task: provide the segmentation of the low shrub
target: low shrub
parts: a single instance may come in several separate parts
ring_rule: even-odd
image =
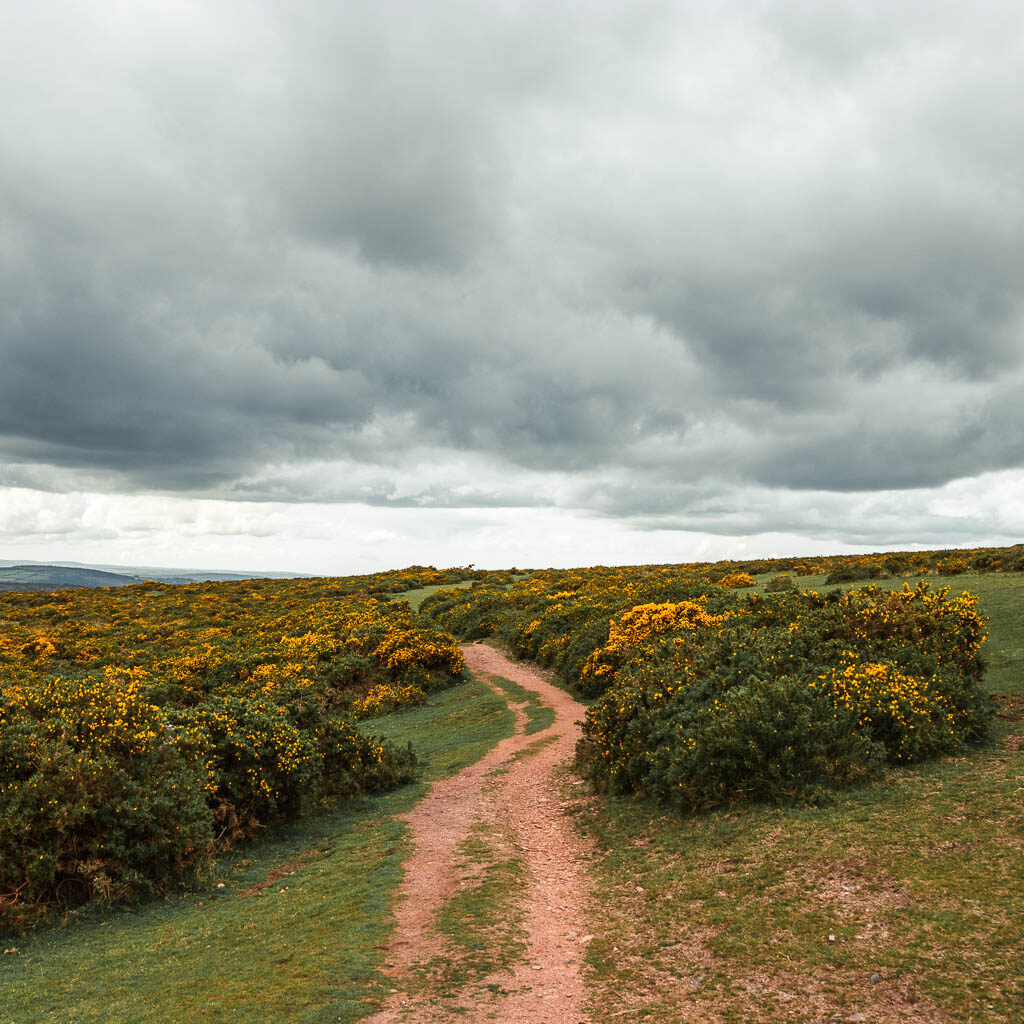
[[[23,928],[41,915],[52,902],[75,904],[94,897],[123,902],[147,896],[210,856],[214,827],[207,797],[204,763],[182,753],[169,738],[164,714],[142,696],[140,679],[112,671],[102,679],[50,679],[4,688],[0,721],[0,928]]]
[[[719,582],[719,586],[725,589],[736,589],[756,586],[756,582],[753,577],[746,573],[742,572],[735,572],[725,575]]]
[[[767,598],[750,595],[713,629],[666,628],[624,648],[611,669],[602,650],[593,660],[612,685],[588,712],[578,759],[586,772],[602,789],[647,794],[691,810],[745,799],[784,800],[858,782],[888,761],[899,763],[956,752],[985,735],[993,704],[979,686],[984,628],[974,598],[919,586],[885,594],[872,587],[846,594],[785,593]]]
[[[876,579],[885,575],[885,567],[877,561],[863,558],[850,558],[835,562],[826,577],[826,582],[830,584]]]
[[[464,670],[462,654],[453,636],[420,626],[404,603],[381,602],[349,591],[327,601],[322,582],[302,580],[124,588],[112,593],[3,595],[0,698],[0,930],[25,928],[54,905],[71,905],[95,898],[125,903],[153,894],[208,864],[226,845],[327,803],[411,780],[416,757],[358,732],[353,711],[375,713],[424,700],[426,692],[452,684]],[[413,573],[416,583],[437,573]]]
[[[365,696],[356,699],[353,704],[353,713],[356,719],[362,719],[372,717],[402,708],[422,705],[427,699],[426,693],[419,687],[410,685],[404,686],[397,686],[393,684],[382,684],[372,688]]]
[[[825,566],[815,563],[809,563],[797,562],[792,569],[793,576],[810,576],[822,574],[826,574],[827,570]]]
[[[730,616],[729,611],[716,615],[708,612],[705,600],[658,604],[646,604],[632,608],[610,623],[607,642],[591,653],[581,671],[579,687],[584,694],[594,696],[604,691],[611,683],[619,667],[625,663],[653,638],[668,633],[690,633],[702,630],[717,630]]]
[[[829,696],[834,708],[854,715],[856,727],[884,747],[890,761],[911,761],[945,753],[954,753],[962,750],[964,739],[963,712],[944,691],[943,682],[937,675],[930,679],[905,675],[892,663],[869,663],[850,664],[842,669],[834,669],[820,677],[821,687]]]
[[[698,810],[749,799],[782,802],[861,781],[879,768],[884,756],[880,746],[852,728],[852,713],[837,715],[827,694],[795,676],[769,677],[753,676],[742,685],[723,690],[721,685],[696,682],[662,689],[621,684],[613,688],[588,713],[579,758],[588,775],[602,790],[651,796],[685,810]]]
[[[317,802],[385,789],[413,778],[414,753],[377,742],[317,704],[294,712],[266,699],[227,696],[185,709],[163,709],[147,701],[144,678],[111,670],[102,678],[38,680],[4,688],[0,727],[0,929],[21,929],[34,922],[51,904],[72,905],[94,898],[127,903],[153,894],[210,861],[217,851],[267,825],[297,816]]]
[[[306,795],[315,796],[321,770],[314,731],[299,729],[281,706],[264,699],[227,696],[180,712],[173,716],[175,724],[190,735],[189,746],[200,750],[207,770],[212,803],[221,816],[231,814],[235,839],[251,832],[262,824],[299,814]]]

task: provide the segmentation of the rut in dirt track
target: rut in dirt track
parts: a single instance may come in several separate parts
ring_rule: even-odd
[[[374,1024],[406,1021],[427,1024],[458,1019],[469,1022],[500,1021],[510,1024],[573,1024],[584,1019],[585,990],[581,971],[587,936],[583,910],[588,884],[584,866],[590,851],[562,812],[558,773],[572,758],[585,709],[566,692],[550,684],[535,668],[513,661],[489,646],[475,643],[462,648],[469,670],[504,677],[534,692],[555,712],[552,726],[531,736],[524,735],[525,713],[518,707],[516,734],[500,743],[481,760],[450,778],[434,783],[429,793],[406,816],[413,844],[395,914],[396,925],[387,956],[394,990],[388,1004],[369,1020]],[[522,925],[527,937],[526,958],[441,1000],[411,981],[414,969],[449,954],[435,925],[438,915],[458,891],[464,875],[457,850],[473,829],[485,831],[498,845],[511,845],[527,869]],[[515,757],[542,739],[547,743]]]

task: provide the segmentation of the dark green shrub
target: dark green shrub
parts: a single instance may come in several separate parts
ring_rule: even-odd
[[[416,761],[411,749],[400,750],[362,734],[335,714],[330,705],[308,696],[287,709],[266,699],[223,696],[193,707],[163,710],[150,702],[143,678],[112,670],[102,678],[32,680],[4,688],[0,714],[0,930],[21,929],[35,922],[52,904],[73,905],[93,898],[127,903],[159,892],[181,876],[208,863],[216,850],[264,825],[296,816],[312,804],[389,788],[413,778]]]
[[[420,605],[419,614],[421,618],[447,630],[464,641],[483,639],[493,635],[501,620],[501,612],[507,607],[506,592],[502,586],[481,584],[472,588],[471,593],[464,590],[442,590],[428,596]]]
[[[384,789],[389,785],[411,780],[416,761],[410,751],[399,751],[388,744],[381,744],[314,704],[304,707],[300,728],[290,710],[263,699],[229,697],[180,712],[174,719],[182,734],[190,737],[188,746],[204,755],[211,802],[230,839],[239,839],[266,824],[298,816],[318,801]]]
[[[130,682],[119,689],[116,702],[97,703],[110,692],[107,683],[91,679],[68,681],[57,679],[32,687],[6,689],[6,707],[0,715],[0,896],[0,928],[22,928],[39,916],[51,902],[76,903],[95,897],[126,902],[150,894],[208,857],[214,823],[204,790],[205,778],[201,764],[183,755],[168,738],[160,710],[145,702]]]
[[[763,678],[755,675],[742,684],[724,690],[721,685],[685,684],[670,691],[619,684],[589,709],[579,756],[584,769],[600,788],[651,796],[688,811],[751,799],[781,802],[809,796],[824,788],[835,788],[860,782],[878,769],[885,758],[881,747],[851,727],[852,715],[837,716],[827,695],[798,677]]]
[[[831,584],[836,583],[853,582],[881,577],[884,573],[883,567],[877,563],[866,564],[861,562],[850,561],[837,563],[829,572],[825,582]]]
[[[748,596],[720,628],[656,634],[629,651],[605,697],[589,710],[580,755],[590,777],[607,789],[644,793],[691,809],[750,798],[777,800],[858,781],[886,760],[905,761],[957,751],[983,736],[992,715],[991,699],[978,686],[983,625],[972,597],[953,598],[922,583],[914,590],[883,593],[872,587],[846,594],[785,593],[765,598]]]
[[[319,773],[318,752],[310,733],[297,728],[282,708],[267,701],[230,695],[174,715],[175,725],[207,738],[206,764],[211,778],[211,794],[214,805],[222,815],[232,812],[245,834],[262,824],[301,813],[304,798],[315,797]]]

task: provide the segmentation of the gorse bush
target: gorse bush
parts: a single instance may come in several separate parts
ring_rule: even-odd
[[[624,682],[614,686],[588,714],[579,759],[600,789],[645,794],[693,811],[745,799],[789,800],[824,787],[838,787],[862,780],[880,765],[884,757],[878,745],[851,728],[852,715],[837,715],[826,693],[793,676],[769,677],[753,674],[741,685],[725,688],[717,680],[656,688]]]
[[[983,737],[992,714],[991,700],[980,687],[984,625],[975,598],[922,584],[889,593],[870,587],[845,593],[798,592],[787,573],[769,595],[743,594],[725,582],[742,570],[731,562],[726,567],[660,566],[543,572],[510,587],[478,586],[469,593],[440,592],[422,606],[426,615],[458,634],[463,622],[475,629],[484,621],[473,606],[479,592],[491,633],[518,655],[552,667],[564,682],[599,700],[588,709],[578,759],[584,771],[604,790],[646,794],[689,810],[745,799],[790,800],[858,782],[886,765],[957,752]],[[768,572],[780,564],[747,564],[749,568]],[[875,572],[865,561],[856,571]]]
[[[584,693],[590,695],[603,691],[610,683],[620,666],[635,658],[651,638],[669,633],[680,635],[696,634],[700,630],[717,630],[729,619],[731,612],[716,615],[707,612],[705,599],[701,598],[696,601],[640,605],[625,612],[610,621],[607,639],[603,646],[592,652],[583,666],[579,686]]]
[[[724,589],[730,589],[751,587],[755,586],[756,582],[752,576],[744,572],[733,572],[722,577],[719,581],[719,585]]]
[[[142,695],[138,681],[112,672],[100,679],[48,679],[4,688],[0,722],[0,922],[16,926],[31,923],[52,899],[71,904],[95,896],[125,901],[147,895],[210,853],[212,815],[206,799],[208,779],[203,765],[167,739],[165,715]]]
[[[836,583],[851,582],[869,579],[877,579],[887,575],[887,568],[885,564],[871,557],[851,557],[837,563],[831,567],[826,577],[826,583]],[[900,569],[901,574],[905,574],[907,570]]]
[[[656,645],[637,649],[618,673],[618,681],[587,715],[583,759],[592,778],[615,791],[627,787],[691,809],[747,798],[779,800],[855,781],[885,762],[904,762],[962,751],[966,743],[982,738],[991,714],[991,699],[978,686],[984,630],[974,597],[953,597],[924,585],[886,594],[870,589],[822,597],[813,593],[744,599],[721,630],[660,637]],[[609,770],[624,751],[614,745],[626,731],[631,738],[627,751],[662,749],[642,771]],[[644,693],[673,693],[638,718],[621,691],[639,684]]]
[[[968,723],[966,709],[958,709],[939,676],[927,678],[904,675],[894,664],[867,662],[847,665],[842,669],[833,669],[820,677],[819,687],[830,697],[833,708],[853,714],[855,727],[882,745],[890,759],[913,760],[959,749],[961,728]]]
[[[747,798],[781,800],[859,781],[887,761],[896,763],[958,752],[983,736],[991,714],[991,700],[977,685],[983,667],[979,653],[984,634],[974,599],[918,586],[892,595],[870,589],[826,597],[811,593],[747,599],[719,630],[660,636],[655,643],[635,650],[618,671],[617,681],[588,713],[581,759],[593,781],[610,790],[644,792],[691,810]]]
[[[809,576],[826,574],[827,570],[823,565],[811,562],[796,562],[792,567],[791,571],[794,576]]]
[[[401,708],[423,705],[427,698],[426,692],[414,685],[397,686],[390,684],[382,684],[372,688],[366,695],[356,700],[352,707],[356,719],[368,718]]]
[[[415,755],[362,734],[353,723],[360,717],[423,701],[426,691],[452,683],[463,671],[462,654],[452,636],[419,626],[405,604],[380,601],[357,592],[360,579],[326,581],[255,581],[175,587],[152,584],[118,589],[0,595],[0,928],[26,928],[52,905],[70,905],[94,898],[129,902],[152,894],[206,866],[226,845],[333,801],[394,786],[414,777]],[[402,585],[445,582],[446,574],[419,570],[391,576]],[[388,587],[387,574],[379,575],[376,586]]]

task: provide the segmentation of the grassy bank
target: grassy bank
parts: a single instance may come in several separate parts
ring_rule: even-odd
[[[48,1021],[107,1024],[141,1024],[154,1021],[217,1022],[281,1019],[298,1022],[355,1021],[365,1016],[386,989],[378,971],[391,924],[390,909],[406,850],[404,826],[393,817],[410,807],[424,790],[421,783],[300,824],[223,859],[204,890],[176,894],[160,903],[125,912],[88,910],[70,916],[65,928],[48,928],[22,940],[10,940],[0,962],[0,1022],[14,1024]],[[473,681],[433,696],[426,706],[365,724],[366,731],[403,743],[412,740],[425,765],[424,781],[445,776],[474,761],[512,730],[513,717],[506,704],[484,685]]]

